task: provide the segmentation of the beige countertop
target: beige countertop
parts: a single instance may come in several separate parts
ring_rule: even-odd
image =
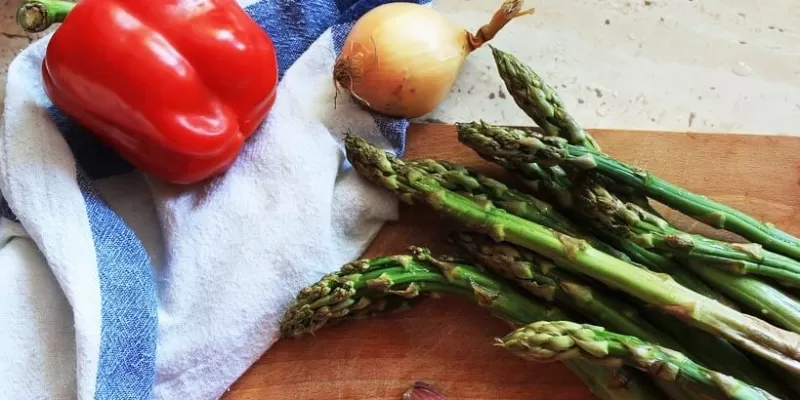
[[[800,10],[792,0],[757,2],[750,0],[654,1],[594,0],[529,0],[528,5],[537,8],[537,14],[513,22],[491,43],[513,52],[536,69],[551,85],[555,86],[569,109],[585,127],[800,134],[800,24]],[[480,118],[496,123],[531,124],[506,95],[494,70],[488,49],[480,49],[471,56],[452,94],[429,119],[448,121]],[[0,60],[3,70],[0,98],[4,97],[5,73],[8,62],[33,39],[15,26],[14,13],[19,1],[3,0],[0,21]],[[437,0],[435,8],[472,31],[485,22],[500,1],[493,0]]]

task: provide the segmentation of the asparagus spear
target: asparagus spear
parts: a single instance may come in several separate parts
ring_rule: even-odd
[[[601,152],[598,142],[582,128],[566,110],[554,89],[547,85],[538,74],[511,54],[490,46],[500,76],[516,104],[548,135],[561,137],[571,143]],[[538,191],[541,189],[552,194],[561,206],[570,207],[569,184],[565,179],[566,173],[558,166],[542,167],[533,163],[517,163],[497,157],[487,157],[491,161],[501,165],[524,182],[535,184],[534,190]]]
[[[571,143],[600,151],[600,146],[589,133],[583,130],[566,111],[556,92],[542,80],[540,76],[522,63],[512,55],[490,46],[500,76],[516,104],[548,135],[563,137]],[[513,166],[518,176],[523,177],[525,182],[539,184],[543,182],[557,183],[547,188],[554,194],[557,201],[568,204],[570,198],[563,196],[566,192],[561,184],[562,176],[566,174],[560,167],[556,166],[542,168],[534,164],[522,164]],[[503,160],[491,160],[500,164]],[[514,163],[508,163],[509,168]]]
[[[627,235],[624,228],[629,220],[624,219],[616,220],[607,217],[596,219],[584,213],[583,222],[595,228],[590,231],[604,241],[614,246],[629,255],[636,263],[641,264],[652,270],[672,275],[679,283],[731,307],[737,307],[729,299],[734,299],[765,318],[785,328],[800,333],[800,301],[767,283],[757,279],[736,276],[708,267],[702,262],[690,262],[682,266],[676,260],[651,251],[627,239]],[[651,214],[640,218],[646,221],[664,220],[657,215]],[[728,297],[723,296],[707,286],[703,280],[719,291],[725,293]],[[637,205],[640,212],[646,212]],[[698,281],[695,276],[700,277],[703,281]]]
[[[347,264],[337,273],[327,275],[319,282],[300,291],[294,305],[287,311],[281,324],[282,336],[289,338],[315,332],[334,320],[340,319],[367,308],[375,299],[388,295],[413,298],[424,292],[449,293],[471,298],[501,318],[516,323],[541,319],[552,319],[551,315],[564,315],[554,308],[547,308],[538,303],[530,301],[495,279],[465,265],[449,264],[448,270],[439,270],[444,263],[436,265],[418,260],[427,252],[423,249],[413,248],[418,256],[404,255],[382,257],[370,260],[362,260]]]
[[[627,252],[634,260],[655,271],[667,272],[676,276],[676,272],[687,273],[674,260],[652,252],[627,239],[625,233],[628,226],[643,222],[659,227],[670,227],[666,221],[637,205],[630,204],[624,205],[629,212],[616,209],[624,204],[614,193],[603,188],[607,180],[590,175],[582,183],[575,186],[585,191],[575,194],[575,206],[585,217],[584,221],[591,225],[600,225],[597,236]],[[709,367],[765,389],[782,397],[788,398],[786,386],[777,384],[780,379],[772,379],[761,369],[729,343],[706,332],[702,332],[674,321],[656,316],[653,322],[674,337],[692,339],[683,342],[689,350],[689,354]],[[800,314],[800,302],[770,285],[759,280],[735,276],[704,266],[701,262],[696,265],[688,265],[691,270],[717,288],[774,323],[799,333],[797,321]],[[718,301],[728,302],[728,298],[718,297]],[[793,380],[784,377],[784,382]]]
[[[595,170],[619,183],[640,191],[649,197],[715,228],[724,229],[739,235],[752,242],[760,244],[769,250],[800,260],[800,239],[780,230],[770,223],[763,223],[740,211],[679,187],[647,172],[628,165],[603,154],[598,153],[581,146],[572,145],[559,138],[543,136],[533,132],[516,129],[493,126],[483,123],[473,122],[459,125],[459,140],[481,153],[489,156],[505,158],[518,163],[538,163],[543,166],[557,165],[574,167],[580,170]]]
[[[635,308],[615,298],[606,291],[592,286],[590,282],[581,279],[561,269],[554,263],[526,249],[504,243],[496,243],[484,235],[465,232],[461,232],[452,236],[453,241],[480,264],[489,268],[507,278],[515,280],[519,285],[533,294],[546,300],[564,304],[582,313],[584,317],[600,325],[656,343],[683,351],[682,347],[673,339],[657,330],[654,326],[639,318]]]
[[[540,321],[517,329],[503,338],[496,339],[496,345],[507,349],[521,357],[539,362],[552,362],[576,359],[587,359],[607,365],[628,365],[647,372],[656,378],[676,382],[690,390],[701,390],[713,399],[756,400],[778,400],[772,394],[727,375],[709,369],[697,364],[681,353],[674,350],[649,343],[638,338],[608,331],[601,327],[565,321]]]
[[[705,262],[692,262],[693,272],[715,287],[744,304],[761,313],[768,319],[800,334],[796,323],[798,314],[798,302],[785,293],[759,280],[743,278],[739,279],[714,271],[703,270],[703,265],[707,269],[710,262],[720,265],[718,257],[708,256]],[[707,296],[729,304],[728,300],[699,284],[692,274],[679,268],[673,261],[659,260],[660,256],[645,250],[638,244],[617,238],[602,229],[594,233],[605,241],[630,254],[640,256],[636,261],[654,269],[672,274],[680,283]],[[502,159],[506,164],[511,162],[497,156],[496,152],[476,142],[467,143],[485,158]],[[635,204],[649,214],[651,221],[661,220],[660,216],[644,202],[639,201]],[[755,263],[745,263],[741,260],[733,260],[725,264],[751,266]],[[736,258],[748,257],[748,253],[740,251]],[[775,254],[774,259],[793,260]],[[616,185],[615,192],[626,187],[623,185]],[[635,195],[630,197],[631,201],[641,200]],[[572,195],[572,207],[577,202]],[[537,136],[528,132],[521,132],[526,135]],[[605,178],[605,184],[611,181]],[[673,240],[674,243],[681,243]],[[470,124],[474,128],[475,124]]]
[[[406,166],[402,161],[356,136],[348,135],[345,141],[347,156],[350,162],[363,177],[391,191],[404,201],[424,203],[441,213],[452,217],[474,230],[489,234],[497,241],[506,241],[526,248],[560,263],[574,272],[585,275],[678,317],[699,328],[727,339],[733,343],[795,374],[800,376],[800,335],[777,328],[759,319],[739,312],[681,286],[670,277],[645,270],[595,249],[582,240],[565,235],[508,213],[488,203],[481,204],[444,188],[421,170]]]
[[[540,320],[567,319],[566,315],[554,307],[547,307],[521,294],[509,285],[471,266],[435,259],[426,248],[411,247],[411,254],[407,254],[360,260],[344,265],[338,272],[327,275],[318,282],[300,291],[294,303],[285,313],[281,326],[282,337],[293,338],[308,334],[312,334],[331,322],[360,315],[365,312],[383,310],[386,304],[395,303],[404,304],[407,299],[413,299],[422,294],[452,294],[462,297],[490,310],[491,313],[517,326]],[[589,386],[590,390],[604,400],[636,400],[663,399],[664,395],[635,372],[624,368],[609,369],[583,360],[577,360],[566,363],[567,367]],[[619,385],[620,380],[626,384]]]
[[[599,145],[566,111],[561,100],[555,91],[534,71],[511,54],[502,51],[490,45],[491,50],[500,76],[510,94],[516,103],[547,135],[561,137],[567,139],[570,143],[598,151],[600,151]]]

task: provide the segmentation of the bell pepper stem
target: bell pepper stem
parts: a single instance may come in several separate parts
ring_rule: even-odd
[[[63,22],[66,18],[69,12],[75,7],[76,3],[68,1],[58,0],[26,0],[20,6],[17,11],[16,18],[17,24],[25,31],[31,33],[41,32],[47,29],[54,24]]]

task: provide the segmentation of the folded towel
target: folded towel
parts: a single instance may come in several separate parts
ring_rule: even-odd
[[[340,98],[335,105],[331,73],[333,63],[353,22],[367,11],[390,0],[265,0],[240,2],[252,18],[271,35],[278,53],[281,83],[273,110],[227,174],[207,183],[186,187],[159,183],[134,170],[53,107],[42,88],[40,69],[49,35],[28,47],[10,64],[0,142],[0,304],[0,399],[216,399],[278,339],[277,325],[284,310],[299,289],[360,255],[385,221],[396,218],[397,204],[393,197],[363,181],[346,162],[340,139],[350,131],[401,155],[408,121],[377,117]]]

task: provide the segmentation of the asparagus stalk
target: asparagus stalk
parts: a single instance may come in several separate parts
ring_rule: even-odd
[[[459,140],[483,154],[509,159],[517,163],[538,163],[543,166],[559,165],[572,167],[581,170],[595,170],[619,183],[640,191],[649,197],[715,228],[728,230],[777,253],[800,260],[800,239],[780,230],[770,223],[763,223],[740,211],[679,187],[647,172],[633,167],[607,156],[580,146],[571,145],[562,139],[540,135],[536,133],[517,129],[492,126],[482,123],[459,124]]]
[[[546,135],[564,138],[573,144],[586,147],[593,150],[600,151],[599,145],[590,134],[583,129],[565,109],[561,100],[554,89],[547,84],[538,74],[511,54],[502,51],[493,46],[489,46],[499,73],[509,93],[519,107],[544,131]]]
[[[623,203],[615,194],[603,188],[600,182],[607,185],[607,180],[589,176],[579,187],[584,187],[585,192],[575,194],[576,207],[589,225],[599,225],[598,237],[627,252],[636,261],[652,270],[669,273],[675,276],[685,275],[694,276],[671,259],[650,251],[627,239],[625,234],[627,225],[645,221],[651,222],[656,226],[670,226],[666,221],[637,205],[626,205],[637,212],[617,212],[613,211]],[[778,384],[779,379],[773,379],[728,342],[710,334],[682,324],[677,321],[645,313],[647,317],[673,337],[692,339],[683,341],[690,355],[709,367],[765,389],[781,397],[790,398],[786,393],[788,388]],[[797,332],[797,318],[800,314],[800,302],[768,284],[759,280],[735,276],[700,265],[689,265],[690,269],[717,288],[774,323]],[[717,295],[716,300],[727,303],[729,299]]]
[[[727,339],[733,343],[795,374],[800,376],[800,335],[780,329],[761,320],[737,311],[681,286],[670,277],[645,270],[595,249],[582,240],[565,235],[508,213],[488,203],[481,204],[444,188],[421,170],[409,167],[392,155],[370,145],[359,137],[349,135],[345,140],[347,156],[352,165],[363,177],[391,191],[404,201],[424,203],[441,213],[452,217],[474,230],[489,234],[497,241],[506,241],[526,248],[568,267],[572,272],[585,275],[678,317],[699,328]]]
[[[542,80],[540,76],[522,63],[512,55],[490,46],[500,76],[516,104],[548,135],[562,137],[574,144],[587,147],[600,152],[600,146],[589,133],[582,129],[566,111],[556,92]],[[546,189],[556,195],[555,199],[564,205],[568,205],[569,199],[565,194],[562,178],[565,174],[563,170],[557,166],[542,168],[534,164],[521,164],[513,167],[519,177],[523,177],[525,182],[539,184],[543,182],[556,183]],[[503,160],[491,160],[499,163]],[[514,163],[508,163],[509,168]]]
[[[454,241],[480,263],[492,267],[495,271],[506,270],[505,276],[517,280],[521,285],[532,293],[550,301],[555,299],[581,312],[585,316],[596,323],[626,334],[637,336],[649,341],[688,353],[711,367],[764,387],[774,392],[778,392],[776,385],[757,368],[753,368],[750,361],[727,342],[713,335],[686,326],[679,321],[656,310],[644,309],[644,315],[671,334],[664,335],[642,320],[631,317],[636,311],[631,307],[598,292],[565,272],[553,269],[552,263],[517,247],[480,240],[480,235],[464,233],[453,237]],[[503,183],[455,164],[427,159],[409,161],[407,164],[425,171],[447,188],[483,201],[488,200],[514,214],[573,236],[581,235],[577,226],[557,212],[548,204],[528,195],[509,188]],[[703,295],[707,293],[717,299],[723,298],[689,272],[679,268],[670,268],[670,273],[698,288]],[[672,338],[694,338],[683,341],[691,351],[679,346]],[[595,243],[606,244],[594,238],[589,238]],[[618,256],[618,252],[612,248],[610,254]]]
[[[564,138],[570,143],[588,148],[600,152],[600,147],[596,140],[578,124],[566,110],[554,89],[544,82],[538,74],[511,54],[490,46],[500,76],[516,104],[548,135]],[[542,167],[533,163],[517,163],[497,157],[488,157],[489,160],[501,165],[524,182],[534,184],[533,190],[549,192],[562,207],[571,207],[571,199],[568,194],[569,183],[565,179],[566,173],[558,166]]]
[[[637,316],[636,308],[615,298],[606,291],[592,286],[590,282],[581,279],[559,268],[555,263],[525,249],[505,243],[496,243],[484,235],[465,232],[461,232],[452,236],[453,241],[480,264],[489,268],[505,277],[516,281],[519,285],[538,297],[566,305],[570,308],[578,311],[587,319],[603,326],[653,342],[683,351],[682,347],[677,342]]]
[[[530,116],[538,116],[540,120],[547,116],[546,121],[550,126],[544,132],[563,138],[572,144],[585,147],[596,152],[601,152],[599,145],[590,134],[581,128],[566,110],[553,89],[543,82],[538,74],[511,54],[492,47],[493,56],[500,75],[518,105]],[[506,159],[486,155],[485,158],[504,166],[515,175],[533,179],[534,174],[530,174],[531,170],[543,170],[543,168],[535,164],[516,163]],[[650,206],[647,197],[638,191],[623,185],[620,189],[625,192],[629,200],[656,215],[659,213]],[[558,185],[558,195],[571,185],[562,180]],[[540,185],[549,191],[555,188],[551,185]],[[572,205],[561,203],[562,207]],[[550,171],[558,166],[550,166]],[[537,168],[532,168],[528,165],[536,165]]]
[[[466,299],[488,309],[492,314],[517,326],[542,320],[567,319],[566,315],[555,307],[549,307],[522,295],[511,286],[471,266],[435,259],[426,248],[411,247],[411,254],[407,254],[360,260],[344,265],[339,271],[325,276],[318,282],[300,291],[294,303],[286,312],[281,324],[282,337],[294,338],[315,332],[332,322],[379,311],[385,309],[387,304],[406,304],[407,300],[416,298],[422,294],[452,294]],[[625,368],[610,369],[582,360],[575,360],[564,364],[589,386],[590,390],[604,400],[636,400],[663,399],[665,395],[636,373]]]
[[[718,399],[749,400],[778,400],[772,394],[727,375],[709,369],[697,364],[681,353],[671,349],[652,344],[635,337],[608,331],[601,327],[565,321],[540,321],[520,328],[504,337],[496,339],[496,345],[507,349],[521,357],[539,362],[552,362],[576,359],[586,359],[606,365],[627,365],[647,372],[658,379],[676,382],[689,390],[698,390],[704,392],[709,398]]]

